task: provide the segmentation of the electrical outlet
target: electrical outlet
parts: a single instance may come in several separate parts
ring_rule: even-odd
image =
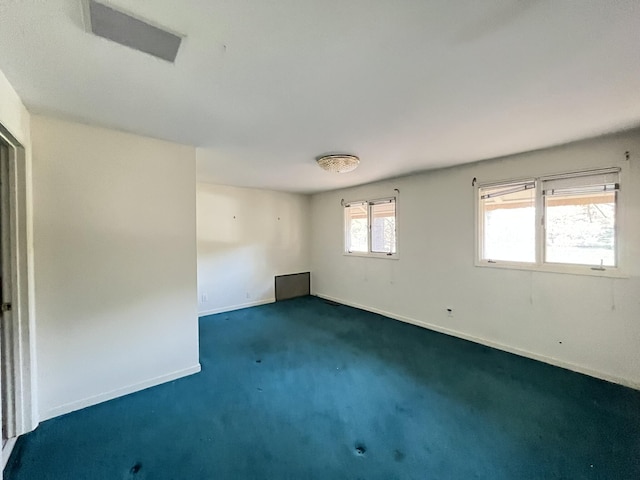
[[[207,303],[208,299],[208,297],[206,293],[202,293],[201,296],[201,304]]]
[[[447,308],[446,310],[448,319],[449,318],[453,318],[454,317],[454,313],[452,308]]]
[[[248,292],[246,292],[246,299],[250,299],[250,293]]]

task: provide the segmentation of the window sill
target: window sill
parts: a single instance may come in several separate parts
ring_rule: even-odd
[[[480,261],[476,260],[475,267],[484,267],[502,269],[527,271],[549,273],[599,277],[610,278],[628,279],[629,275],[621,272],[619,268],[611,267],[607,267],[603,270],[593,270],[591,266],[573,265],[547,264],[540,265],[538,264],[527,264],[503,262],[490,263],[486,261]]]
[[[380,259],[395,260],[399,260],[399,256],[397,253],[389,255],[382,253],[364,253],[352,252],[354,253],[347,252],[343,252],[343,256],[351,257],[372,258]]]

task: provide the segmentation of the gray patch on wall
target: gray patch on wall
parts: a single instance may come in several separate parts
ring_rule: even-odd
[[[294,274],[275,276],[275,293],[276,301],[279,301],[304,296],[310,295],[310,272],[303,272]]]

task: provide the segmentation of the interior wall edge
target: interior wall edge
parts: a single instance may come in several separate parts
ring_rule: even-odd
[[[196,293],[195,154],[192,147],[34,114],[32,120],[35,274],[38,337],[37,342],[39,411],[43,420],[191,373],[186,370],[199,363]]]
[[[317,292],[311,293],[320,298],[352,307],[378,314],[394,320],[410,324],[433,331],[469,341],[492,348],[523,357],[542,362],[558,367],[631,388],[640,390],[640,382],[635,381],[613,375],[559,359],[539,354],[529,351],[465,333],[413,318],[396,314],[391,312],[364,305]]]

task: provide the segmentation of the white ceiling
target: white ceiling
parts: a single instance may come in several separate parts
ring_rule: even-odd
[[[312,192],[357,184],[411,172],[485,159],[535,149],[640,125],[640,1],[636,0],[207,0],[111,0],[107,3],[186,36],[174,65],[86,33],[80,0],[0,0],[0,66],[31,112],[50,114],[201,147],[198,151],[198,176],[201,181],[302,192]],[[321,171],[313,162],[316,155],[339,150],[361,156],[360,168],[342,176]]]

